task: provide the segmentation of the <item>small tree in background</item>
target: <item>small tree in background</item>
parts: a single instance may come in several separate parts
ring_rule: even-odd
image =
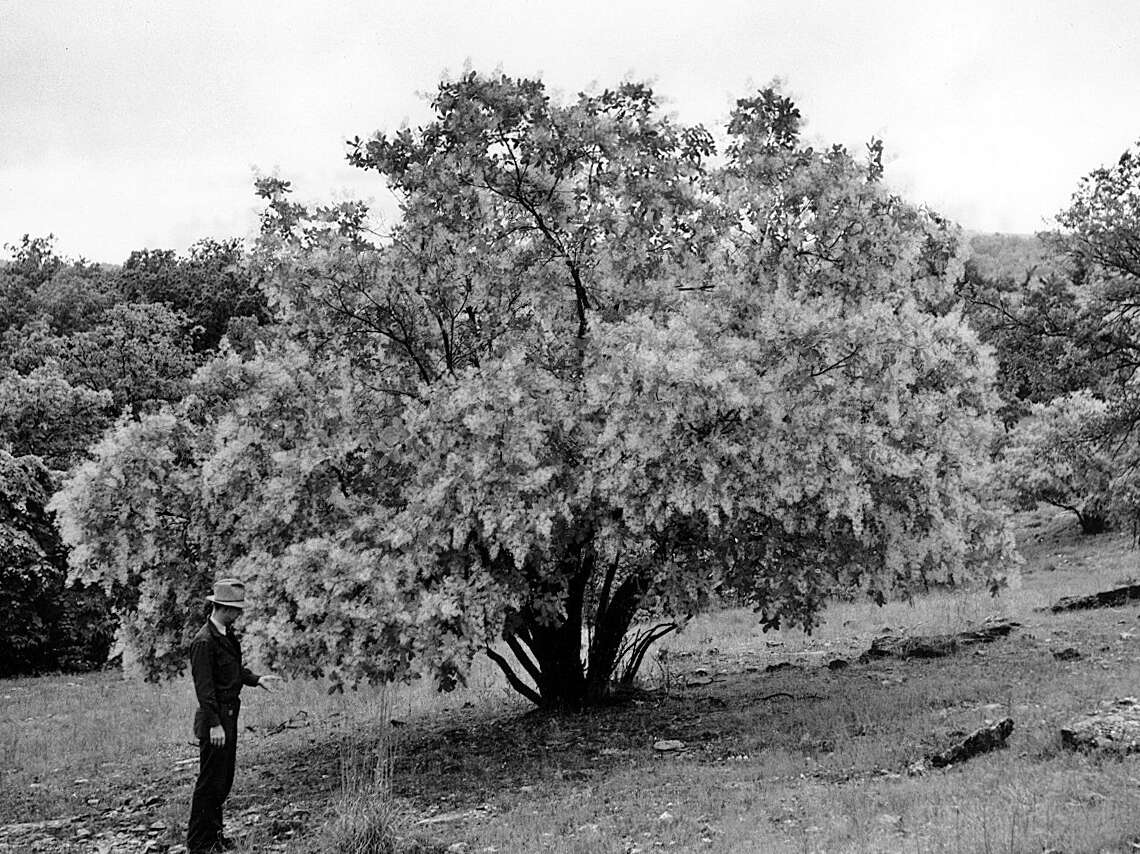
[[[10,253],[11,261],[0,269],[0,334],[21,325],[32,317],[32,303],[37,289],[51,280],[64,262],[54,253],[54,235],[32,238],[26,233],[18,244],[5,244],[4,248]]]
[[[1028,415],[1009,434],[1005,445],[1002,468],[1003,474],[1014,494],[1016,503],[1024,509],[1032,509],[1043,502],[1073,513],[1079,521],[1083,534],[1098,534],[1106,529],[1113,502],[1113,480],[1119,469],[1113,454],[1105,447],[1104,428],[1109,405],[1086,392],[1074,392],[1046,403],[1033,405]]]

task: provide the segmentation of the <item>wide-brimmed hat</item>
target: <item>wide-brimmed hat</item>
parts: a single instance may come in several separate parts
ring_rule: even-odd
[[[237,578],[225,578],[215,582],[212,595],[207,595],[206,600],[214,604],[241,609],[245,609],[245,584]]]

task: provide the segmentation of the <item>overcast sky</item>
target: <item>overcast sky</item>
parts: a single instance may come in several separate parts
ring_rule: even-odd
[[[1030,232],[1045,227],[1085,175],[1140,139],[1140,1],[1126,0],[990,2],[691,2],[425,0],[332,2],[0,0],[0,244],[54,231],[62,254],[119,263],[136,247],[184,249],[198,237],[250,236],[256,224],[255,172],[292,178],[301,198],[312,201],[355,196],[390,205],[373,175],[357,174],[344,163],[344,139],[427,119],[425,98],[445,72],[500,69],[513,76],[537,75],[565,95],[630,79],[649,80],[681,121],[722,123],[734,100],[780,76],[805,115],[810,138],[860,147],[873,135],[887,143],[889,180],[909,198],[929,204],[972,230]]]

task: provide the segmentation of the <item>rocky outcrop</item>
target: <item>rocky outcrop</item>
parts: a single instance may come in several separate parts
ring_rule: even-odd
[[[935,769],[958,764],[981,754],[1005,747],[1007,740],[1014,728],[1014,721],[1008,717],[1000,721],[977,730],[951,746],[942,751],[929,755],[926,759],[927,764]]]
[[[900,636],[887,635],[873,640],[870,648],[861,655],[859,660],[864,663],[874,660],[888,657],[904,659],[945,657],[958,651],[958,643],[954,635]]]
[[[1127,697],[1103,704],[1101,708],[1074,721],[1060,730],[1062,744],[1069,749],[1092,751],[1102,751],[1121,754],[1140,752],[1140,700],[1134,697]]]
[[[1045,610],[1055,613],[1078,610],[1113,607],[1118,607],[1136,601],[1140,601],[1140,584],[1131,584],[1109,590],[1083,596],[1064,597]]]
[[[954,634],[918,636],[903,636],[887,635],[875,639],[868,650],[862,653],[859,660],[864,663],[881,658],[919,659],[944,657],[955,653],[962,647],[991,642],[1007,636],[1021,624],[1011,621],[987,622],[978,628]]]

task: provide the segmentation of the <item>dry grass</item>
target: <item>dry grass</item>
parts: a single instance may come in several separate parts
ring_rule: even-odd
[[[468,689],[443,697],[418,684],[385,694],[366,691],[330,697],[316,683],[292,683],[276,695],[252,692],[245,704],[239,775],[230,813],[249,850],[329,851],[359,830],[379,829],[373,850],[384,851],[395,833],[427,852],[464,842],[466,852],[954,852],[1129,851],[1140,832],[1140,759],[1091,758],[1061,750],[1057,731],[1063,723],[1102,701],[1138,692],[1140,661],[1136,606],[1055,616],[1034,610],[1064,595],[1095,591],[1131,579],[1138,559],[1127,537],[1080,538],[1066,519],[1043,513],[1026,519],[1020,543],[1026,559],[1021,585],[994,598],[985,593],[938,594],[884,607],[837,603],[812,638],[797,632],[762,633],[745,610],[698,617],[645,665],[654,688],[626,705],[573,716],[535,713],[508,694],[491,664],[479,663]],[[103,674],[79,679],[14,680],[0,684],[0,823],[80,814],[96,825],[104,806],[161,797],[149,810],[181,835],[193,773],[188,733],[194,703],[189,683],[148,687]],[[821,665],[834,658],[852,659],[886,628],[917,633],[954,632],[995,615],[1025,624],[1011,639],[935,661],[856,664],[834,673]],[[1017,724],[1008,749],[952,769],[908,776],[906,767],[960,732],[1008,714]],[[663,755],[652,748],[660,737],[685,740],[686,750]],[[1085,655],[1074,663],[1055,660],[1052,651],[1071,645]],[[712,684],[689,684],[698,668],[713,676]],[[272,734],[272,728],[290,720],[299,725]],[[797,666],[765,673],[779,661]]]
[[[383,691],[376,696],[377,701],[368,714],[369,726],[361,732],[354,724],[342,721],[339,739],[340,781],[331,812],[318,834],[323,854],[395,854],[397,847],[396,825],[399,817],[391,795],[393,737],[389,728],[391,717],[391,691]]]

